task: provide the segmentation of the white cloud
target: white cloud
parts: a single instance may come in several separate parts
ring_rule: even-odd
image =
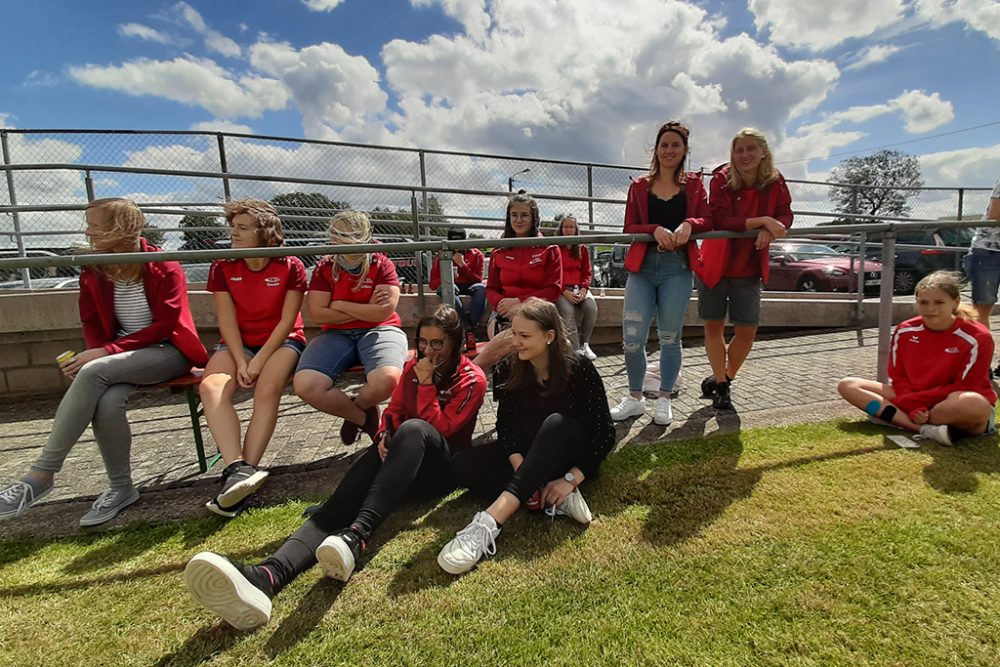
[[[35,87],[49,87],[57,85],[62,82],[61,77],[45,72],[38,70],[32,70],[24,81],[24,86]]]
[[[477,41],[485,39],[490,23],[490,17],[485,6],[485,0],[410,0],[413,7],[428,7],[436,4],[440,5],[445,14],[457,20],[464,28],[468,36]]]
[[[302,0],[303,4],[312,11],[323,12],[327,12],[331,11],[341,4],[345,0]]]
[[[926,183],[937,186],[992,187],[1000,173],[1000,143],[991,146],[968,148],[925,154],[920,157],[922,175]],[[965,211],[973,210],[967,207],[963,207]],[[988,193],[984,196],[988,200]],[[980,212],[979,208],[973,212]]]
[[[872,45],[861,51],[851,63],[843,69],[846,71],[850,71],[862,69],[871,65],[883,62],[893,55],[903,50],[903,47],[892,45]]]
[[[749,7],[755,16],[755,23],[759,31],[769,29],[772,41],[781,45],[805,48],[814,51],[822,51],[837,45],[848,39],[865,37],[896,22],[903,17],[904,7],[902,0],[839,0],[835,2],[804,2],[800,0],[750,0]]]
[[[182,20],[188,24],[196,33],[202,36],[206,48],[227,57],[238,58],[242,53],[240,46],[233,40],[208,26],[199,12],[187,3],[182,1],[177,3],[174,8]]]
[[[228,121],[215,119],[215,120],[198,122],[193,124],[190,129],[196,131],[223,132],[245,134],[252,134],[254,130],[249,126]]]
[[[938,26],[953,22],[965,22],[969,28],[983,32],[993,39],[1000,42],[1000,4],[994,0],[915,0],[915,8],[917,15],[929,21],[934,25]]]
[[[172,38],[168,35],[151,27],[137,23],[128,23],[118,25],[118,33],[124,37],[133,37],[147,41],[156,42],[162,44],[173,44]]]
[[[347,54],[339,45],[327,43],[316,44],[297,50],[287,43],[271,42],[259,42],[250,47],[250,62],[258,70],[272,76],[289,90],[302,115],[305,134],[310,137],[331,139],[340,136],[345,127],[363,128],[370,123],[378,124],[380,116],[385,113],[388,96],[381,88],[379,73],[364,57]]]
[[[5,129],[11,129],[15,127],[13,124],[13,114],[7,113],[0,113],[0,128]]]
[[[188,55],[168,61],[141,59],[126,62],[119,66],[88,65],[70,68],[70,76],[79,82],[92,87],[116,90],[131,95],[153,95],[190,105],[199,106],[220,117],[259,117],[264,111],[284,108],[288,99],[288,93],[279,81],[247,75],[236,79],[234,75],[211,60],[197,58]]]
[[[911,134],[926,133],[952,121],[955,116],[952,103],[941,99],[939,93],[928,94],[921,90],[913,91],[908,90],[890,102],[894,108],[901,111],[906,121],[905,130]]]

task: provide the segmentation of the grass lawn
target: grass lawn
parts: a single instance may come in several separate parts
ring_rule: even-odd
[[[408,507],[384,524],[361,569],[347,586],[324,578],[316,567],[278,596],[270,625],[244,634],[218,621],[189,599],[181,577],[184,564],[196,552],[209,549],[247,560],[267,555],[299,525],[306,499],[248,513],[228,523],[214,517],[53,540],[0,542],[0,665],[338,665],[1000,665],[1000,451],[995,438],[979,438],[952,450],[929,444],[910,452],[884,442],[885,430],[863,423],[838,422],[769,429],[626,449],[609,458],[600,480],[583,490],[597,518],[589,528],[520,512],[498,538],[498,555],[461,578],[440,572],[435,555],[478,507],[458,492],[439,503]]]

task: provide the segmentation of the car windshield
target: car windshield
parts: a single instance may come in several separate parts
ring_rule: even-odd
[[[826,245],[820,244],[797,244],[793,245],[784,245],[772,247],[772,252],[776,254],[787,255],[792,261],[802,261],[822,259],[826,257],[842,257],[847,255]]]

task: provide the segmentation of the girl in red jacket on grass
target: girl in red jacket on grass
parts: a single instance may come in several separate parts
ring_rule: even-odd
[[[730,384],[750,353],[759,323],[762,284],[767,280],[769,264],[769,245],[773,239],[783,237],[792,223],[791,197],[783,178],[773,164],[773,158],[764,135],[755,129],[745,127],[732,139],[730,162],[714,174],[710,184],[710,204],[714,229],[738,232],[760,230],[755,238],[705,239],[701,248],[705,268],[697,282],[699,316],[704,323],[706,353],[713,373],[702,382],[702,396],[712,399],[716,410],[731,410]],[[727,347],[724,334],[727,316],[735,334]]]
[[[0,490],[0,520],[18,516],[53,489],[54,477],[87,426],[91,424],[110,484],[79,522],[89,527],[108,521],[140,497],[132,482],[130,462],[131,432],[126,413],[126,400],[137,385],[151,385],[170,380],[206,363],[208,355],[198,336],[188,305],[185,275],[177,261],[136,264],[118,264],[83,267],[80,277],[79,307],[86,350],[59,361],[61,371],[72,381],[57,409],[49,437],[41,453],[22,480]],[[134,202],[119,198],[96,200],[86,208],[86,235],[93,250],[99,253],[138,252],[160,252],[139,235],[145,226],[145,216]]]
[[[866,411],[876,423],[888,422],[946,446],[953,445],[953,437],[960,434],[977,435],[994,432],[994,406],[998,398],[990,382],[990,366],[994,345],[990,331],[976,320],[976,313],[972,306],[961,304],[958,275],[949,272],[939,271],[922,278],[915,289],[917,316],[899,324],[892,337],[888,370],[890,382],[886,384],[861,378],[849,377],[839,381],[838,391],[851,404]]]
[[[417,357],[406,364],[401,381],[392,396],[372,445],[355,460],[331,496],[276,552],[257,565],[241,564],[209,551],[196,555],[186,567],[186,584],[194,599],[239,630],[262,626],[271,618],[272,598],[297,577],[318,562],[329,577],[345,582],[350,578],[376,527],[410,494],[428,498],[442,497],[456,487],[450,458],[470,447],[476,419],[487,388],[483,371],[462,354],[464,347],[463,324],[454,308],[444,305],[420,321],[417,330]]]
[[[306,273],[302,261],[293,256],[266,258],[220,259],[212,263],[206,288],[213,293],[213,301],[218,318],[221,340],[205,370],[200,392],[206,420],[225,463],[219,493],[205,505],[210,511],[228,518],[235,516],[249,496],[261,488],[269,473],[257,467],[271,438],[277,421],[280,398],[306,344],[300,310],[306,288]],[[284,245],[282,224],[277,212],[268,202],[257,199],[242,199],[225,205],[233,248],[274,247]],[[241,438],[240,420],[232,404],[232,397],[238,387],[253,390],[253,408],[245,438]]]

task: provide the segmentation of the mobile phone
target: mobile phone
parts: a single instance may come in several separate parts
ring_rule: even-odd
[[[901,448],[912,449],[917,449],[921,447],[918,443],[904,435],[889,435],[885,437],[891,442]]]
[[[71,350],[67,350],[57,356],[56,359],[57,363],[61,365],[62,364],[67,362],[76,356],[76,352]]]

